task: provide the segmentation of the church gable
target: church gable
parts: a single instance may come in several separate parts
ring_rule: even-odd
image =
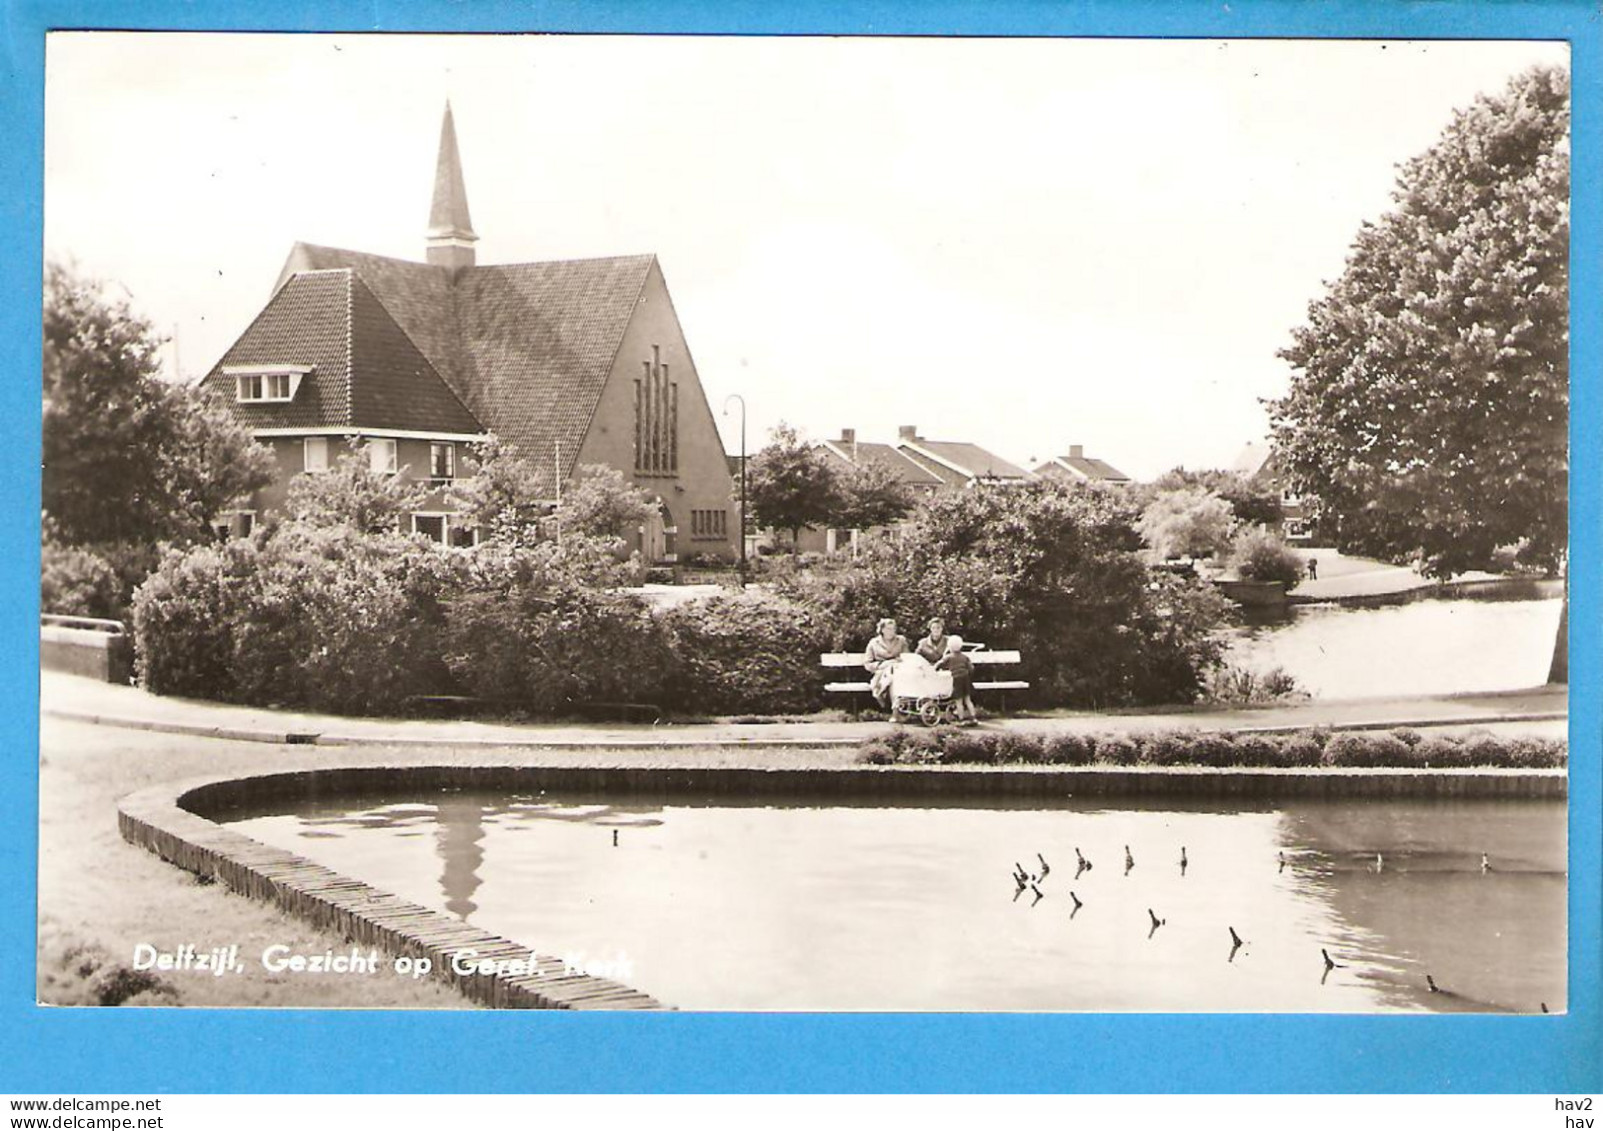
[[[719,532],[713,539],[721,550],[732,536],[729,512],[732,483],[721,437],[670,297],[660,265],[653,259],[594,413],[585,430],[578,463],[611,465],[661,497],[684,533],[696,529]],[[697,519],[693,513],[726,515],[719,520]],[[686,553],[694,549],[682,540]]]

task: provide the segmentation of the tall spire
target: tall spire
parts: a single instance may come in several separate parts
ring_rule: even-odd
[[[451,107],[447,100],[443,117],[427,239],[427,263],[453,268],[472,267],[475,263],[474,243],[479,239],[472,227]]]

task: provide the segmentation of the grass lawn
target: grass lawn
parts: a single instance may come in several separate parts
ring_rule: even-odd
[[[40,772],[39,999],[47,1004],[99,1004],[103,996],[126,997],[126,1003],[155,1005],[386,1008],[470,1008],[471,1003],[443,984],[413,982],[384,973],[362,978],[267,973],[256,960],[267,946],[281,943],[306,954],[348,950],[346,939],[302,923],[265,904],[239,896],[218,885],[201,885],[194,876],[122,841],[115,822],[118,798],[159,781],[234,769],[247,772],[264,768],[275,749],[261,744],[199,740],[44,719],[42,723]],[[202,951],[238,943],[245,973],[213,977],[209,973],[155,972],[156,984],[116,968],[130,966],[136,944],[145,943],[170,952],[186,941]]]

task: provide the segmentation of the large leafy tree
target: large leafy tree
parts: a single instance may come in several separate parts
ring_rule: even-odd
[[[1568,76],[1559,69],[1542,67],[1519,75],[1506,89],[1457,113],[1436,145],[1400,168],[1391,212],[1360,229],[1343,273],[1309,309],[1308,320],[1281,354],[1295,370],[1291,391],[1271,406],[1275,439],[1295,485],[1314,497],[1342,547],[1395,560],[1417,557],[1427,575],[1446,576],[1482,564],[1498,546],[1518,544],[1524,561],[1550,567],[1561,561],[1567,536]]]
[[[1151,495],[1182,488],[1199,488],[1217,495],[1228,503],[1238,523],[1277,528],[1285,518],[1279,490],[1267,482],[1253,480],[1235,471],[1217,469],[1191,470],[1178,466],[1153,481]]]
[[[1159,558],[1186,556],[1209,557],[1224,549],[1229,543],[1235,521],[1230,504],[1218,495],[1201,487],[1181,487],[1160,492],[1143,510],[1138,526],[1141,535]]]
[[[906,517],[915,507],[915,500],[903,481],[888,467],[879,463],[864,461],[836,474],[836,507],[830,521],[834,524],[847,529],[865,530],[894,524]]]
[[[839,483],[826,454],[819,449],[802,441],[791,426],[781,423],[772,430],[769,444],[752,456],[748,462],[746,488],[748,505],[758,524],[790,531],[793,546],[802,529],[821,526],[831,521],[839,506]]]
[[[66,545],[183,542],[205,537],[212,518],[235,500],[268,483],[272,456],[194,388],[169,383],[160,377],[159,342],[148,322],[134,313],[126,299],[108,298],[107,288],[58,263],[46,268],[43,320],[43,451],[42,500],[56,538]]]

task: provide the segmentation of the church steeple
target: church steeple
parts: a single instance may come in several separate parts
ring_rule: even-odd
[[[479,239],[472,227],[451,108],[447,100],[443,118],[427,238],[426,262],[455,269],[475,265],[474,243]]]

